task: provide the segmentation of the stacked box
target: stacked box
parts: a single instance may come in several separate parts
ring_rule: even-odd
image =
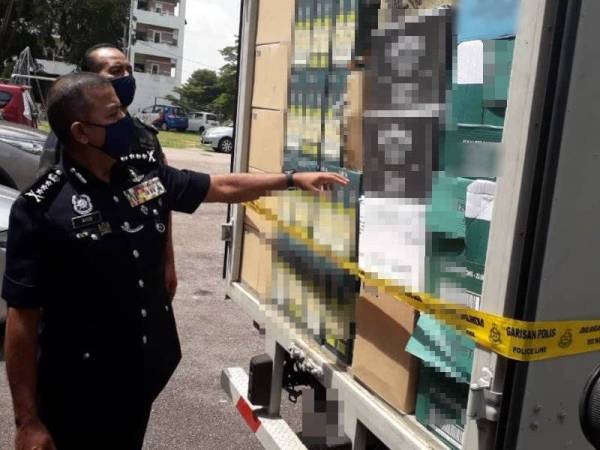
[[[440,127],[444,120],[443,112],[446,95],[446,77],[449,61],[447,55],[451,47],[451,12],[441,9],[418,15],[402,10],[381,10],[379,16],[379,28],[373,32],[371,57],[367,69],[364,140],[367,151],[364,162],[366,196],[394,198],[409,198],[424,203],[431,189],[431,172],[438,169],[438,140]]]
[[[297,68],[308,67],[310,62],[311,44],[312,34],[311,36],[312,21],[315,5],[313,0],[296,0],[295,17],[293,36],[293,57],[292,61],[293,67]]]
[[[349,68],[362,61],[363,57],[369,52],[370,46],[370,33],[372,29],[376,28],[377,23],[377,10],[379,6],[379,0],[338,0],[336,9],[335,26],[332,38],[332,67]]]
[[[412,353],[423,361],[425,366],[422,370],[417,399],[417,419],[436,433],[454,447],[460,448],[464,426],[469,384],[471,379],[472,358],[475,346],[474,342],[461,333],[429,316],[422,315],[407,348]],[[438,250],[438,260],[441,254],[465,267],[464,274],[454,282],[454,286],[459,287],[455,291],[439,292],[445,299],[466,305],[476,309],[480,306],[489,231],[493,208],[496,184],[488,180],[474,180],[467,186],[465,206],[464,246],[448,247],[448,240],[437,241],[447,247]],[[451,285],[449,276],[436,274],[439,278],[438,287],[445,278],[446,286]],[[456,251],[456,256],[452,258],[452,251]]]
[[[357,325],[352,372],[353,376],[379,395],[393,407],[404,413],[410,414],[415,410],[416,389],[419,367],[418,359],[403,350],[415,328],[416,312],[411,307],[400,302],[388,295],[379,293],[374,289],[363,287],[358,301],[356,319]]]
[[[335,13],[337,0],[315,0],[315,5],[314,14],[312,20],[311,49],[309,63],[309,67],[317,69],[329,69],[331,65],[331,42],[334,26]]]
[[[261,0],[258,13],[254,75],[251,122],[250,126],[249,169],[265,172],[281,172],[283,165],[283,149],[286,142],[285,133],[287,117],[290,64],[293,50],[291,41],[295,9],[294,0]]]
[[[278,217],[286,224],[306,231],[312,243],[279,229],[273,241],[275,256],[271,301],[278,311],[291,321],[299,328],[312,334],[319,343],[329,345],[342,362],[349,363],[352,355],[352,345],[354,333],[354,311],[359,281],[346,270],[341,269],[337,259],[356,261],[356,246],[357,210],[352,206],[352,200],[358,197],[361,179],[359,173],[345,173],[351,181],[349,186],[337,189],[325,198],[296,193],[284,194],[275,208]]]

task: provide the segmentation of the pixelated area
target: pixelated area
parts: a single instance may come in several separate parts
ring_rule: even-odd
[[[502,143],[514,46],[517,0],[498,2],[483,0],[444,1],[434,0],[297,0],[290,62],[283,159],[283,170],[338,172],[350,178],[350,185],[317,195],[286,191],[260,200],[272,220],[258,235],[266,273],[261,299],[267,313],[303,336],[309,335],[354,369],[360,382],[398,410],[414,412],[418,420],[456,448],[461,444],[475,345],[459,321],[468,310],[480,308],[488,240],[496,190],[495,177],[500,173],[504,150]],[[305,399],[304,438],[341,437],[339,413],[344,409],[335,392],[309,392]],[[377,335],[394,336],[395,349]],[[382,374],[410,374],[381,380]],[[395,303],[400,296],[411,305]],[[417,304],[424,311],[419,314],[413,308]]]

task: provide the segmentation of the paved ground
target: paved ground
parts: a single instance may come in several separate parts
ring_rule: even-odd
[[[226,205],[205,204],[192,216],[177,214],[174,219],[175,249],[180,286],[174,303],[183,352],[183,360],[169,384],[154,405],[146,441],[146,449],[256,449],[261,448],[220,388],[220,373],[222,368],[234,366],[247,367],[250,357],[264,351],[263,341],[253,327],[250,320],[233,302],[224,299],[224,282],[221,278],[223,259],[223,244],[220,240],[220,226],[226,219]],[[229,172],[229,156],[196,150],[169,150],[167,153],[170,165],[213,173]],[[4,365],[0,358],[0,449],[8,449],[13,447],[13,418]],[[285,414],[297,415],[297,409],[292,411],[288,403]]]

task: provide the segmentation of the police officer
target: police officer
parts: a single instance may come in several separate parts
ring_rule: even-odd
[[[152,402],[165,386],[182,356],[164,273],[166,225],[171,211],[193,213],[202,202],[240,202],[255,199],[271,190],[284,189],[293,185],[302,189],[316,191],[329,184],[347,184],[349,180],[332,173],[208,175],[159,165],[142,174],[120,158],[128,153],[136,130],[131,118],[123,112],[111,83],[97,74],[81,73],[61,77],[51,88],[48,99],[48,116],[52,129],[66,146],[62,163],[50,169],[18,198],[11,211],[5,276],[2,293],[9,307],[6,331],[6,362],[17,424],[16,449],[141,449]]]
[[[123,53],[114,44],[102,43],[91,47],[85,52],[81,66],[81,71],[97,73],[110,81],[121,103],[123,111],[129,115],[127,108],[132,104],[136,91],[136,83],[131,65]],[[166,164],[166,158],[157,137],[159,131],[151,125],[147,124],[134,117],[135,136],[132,141],[130,151],[126,154],[121,156],[121,160],[126,160],[129,165],[138,171],[144,172],[153,168],[158,164]],[[167,225],[167,241],[165,247],[165,280],[171,299],[175,296],[177,285],[177,280],[170,219]],[[46,170],[55,164],[60,162],[62,146],[54,133],[50,133],[41,160],[41,169]]]

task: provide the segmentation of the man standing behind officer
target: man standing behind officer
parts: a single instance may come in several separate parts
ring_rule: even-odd
[[[131,65],[122,51],[112,44],[102,43],[91,47],[85,52],[81,66],[82,71],[96,73],[110,81],[121,103],[123,112],[129,114],[127,108],[132,104],[136,91],[136,83]],[[144,172],[154,167],[158,164],[166,164],[166,158],[157,137],[158,130],[134,117],[133,122],[135,126],[135,137],[132,141],[129,153],[122,156],[133,170]],[[167,241],[165,247],[165,278],[167,289],[172,299],[175,295],[177,286],[177,280],[172,235],[170,220],[167,226]],[[47,169],[60,161],[61,151],[62,146],[54,133],[51,133],[45,146],[45,153],[42,157],[41,169]]]
[[[18,198],[11,212],[7,250],[7,261],[2,294],[9,307],[6,331],[6,363],[17,425],[16,442],[17,450],[141,449],[153,401],[168,382],[182,355],[164,274],[165,224],[173,210],[192,214],[202,202],[236,203],[255,199],[270,191],[294,186],[313,192],[333,183],[345,185],[349,180],[332,173],[210,175],[158,165],[140,176],[121,157],[128,154],[136,130],[132,118],[125,114],[110,82],[95,73],[80,73],[63,77],[54,83],[48,95],[48,115],[51,126],[65,146],[62,164],[52,168]]]

